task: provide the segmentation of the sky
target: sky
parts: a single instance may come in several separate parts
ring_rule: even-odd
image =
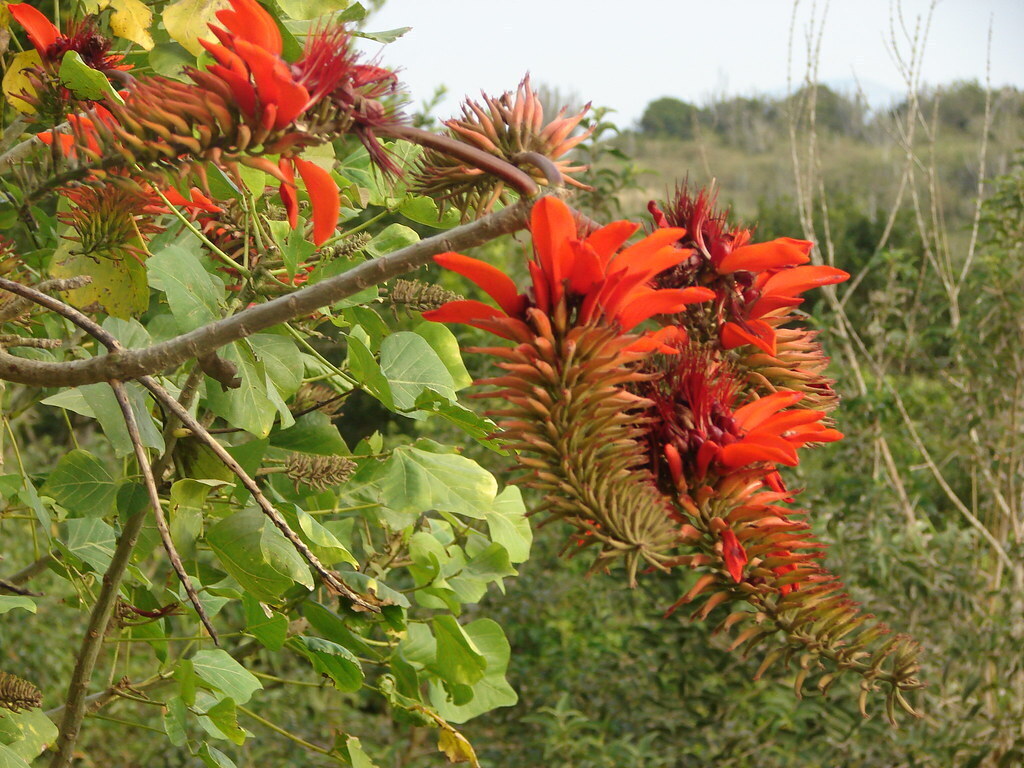
[[[723,95],[786,94],[788,81],[798,87],[807,73],[809,41],[821,34],[817,81],[852,92],[859,86],[874,106],[884,106],[907,91],[897,56],[908,62],[914,53],[914,38],[922,36],[931,8],[931,19],[919,69],[922,82],[933,85],[968,79],[985,82],[988,70],[993,85],[1024,85],[1024,0],[834,0],[830,3],[801,0],[795,4],[787,0],[447,0],[389,0],[365,25],[372,32],[408,26],[413,30],[387,46],[366,42],[364,49],[389,67],[397,67],[417,106],[432,95],[438,84],[448,86],[449,96],[434,114],[442,118],[456,114],[462,98],[513,90],[528,70],[535,85],[544,84],[580,102],[615,108],[615,121],[624,128],[636,123],[648,103],[666,95],[699,104]]]

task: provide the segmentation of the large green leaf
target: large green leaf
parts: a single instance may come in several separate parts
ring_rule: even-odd
[[[233,699],[236,703],[243,704],[249,700],[254,692],[263,687],[259,680],[243,666],[222,649],[197,651],[190,659],[196,676],[218,691]]]
[[[350,452],[338,429],[326,413],[315,411],[299,417],[293,426],[283,430],[276,430],[270,434],[270,445],[287,450],[318,455],[348,455]]]
[[[259,601],[247,592],[242,599],[245,611],[246,623],[246,631],[253,635],[263,645],[271,650],[276,651],[282,648],[287,638],[288,626],[288,619],[286,615],[270,608]]]
[[[486,661],[486,673],[472,685],[472,699],[462,704],[453,704],[440,681],[430,681],[429,692],[431,703],[441,716],[451,723],[463,723],[474,717],[499,707],[512,706],[518,701],[518,696],[505,678],[510,656],[510,646],[500,626],[491,619],[479,619],[464,626],[462,630]]]
[[[132,453],[133,449],[121,409],[112,390],[107,384],[99,383],[80,387],[84,398],[90,407],[118,457],[122,457]],[[142,445],[161,451],[165,448],[163,437],[149,411],[146,392],[137,383],[128,383],[124,387],[139,430]]]
[[[248,341],[242,340],[221,349],[219,355],[236,366],[241,383],[239,387],[225,390],[218,384],[209,379],[206,401],[211,410],[231,425],[262,438],[268,435],[280,411],[277,393],[268,391],[268,377],[264,362],[257,358]]]
[[[314,582],[305,563],[282,533],[257,508],[249,508],[225,518],[213,526],[207,534],[207,541],[227,571],[257,600],[274,604],[280,602],[283,593],[297,583],[312,589]]]
[[[59,71],[59,76],[62,84],[74,93],[79,99],[95,101],[101,101],[105,98],[109,98],[116,102],[124,104],[123,100],[103,73],[85,63],[80,54],[74,50],[69,50],[62,56]]]
[[[417,515],[433,509],[476,519],[484,519],[492,508],[498,486],[493,476],[474,461],[458,454],[430,452],[413,446],[401,446],[394,451],[387,461],[377,467],[373,485],[379,493],[379,499],[384,506],[396,512]]]
[[[24,596],[14,596],[0,595],[0,615],[4,614],[16,608],[19,608],[35,614],[37,609],[34,601],[28,597]]]
[[[207,710],[204,714],[220,732],[229,740],[238,745],[245,743],[247,732],[238,725],[237,716],[237,707],[235,702],[231,697],[223,699]]]
[[[525,562],[529,557],[533,536],[520,489],[515,486],[508,486],[497,496],[491,510],[485,518],[491,540],[505,548],[512,563]]]
[[[299,388],[302,382],[303,370],[300,353],[294,340],[289,337],[267,333],[259,333],[248,339],[257,358],[263,362],[267,375],[282,397],[286,399],[292,396]]]
[[[90,566],[98,573],[103,573],[109,567],[116,544],[116,536],[113,528],[97,517],[68,519],[64,524],[67,533],[65,546],[68,552]]]
[[[76,449],[63,456],[50,474],[42,489],[43,494],[50,496],[74,514],[83,516],[102,517],[111,511],[117,493],[117,482],[100,460],[85,450]]]
[[[415,333],[423,337],[442,361],[452,378],[454,389],[459,390],[471,385],[473,381],[463,361],[458,340],[452,332],[443,324],[431,322],[422,322],[413,329]]]
[[[0,768],[30,768],[29,764],[15,752],[12,748],[0,744]]]
[[[395,407],[404,410],[414,410],[418,398],[424,389],[432,390],[451,400],[455,400],[454,381],[448,368],[425,338],[415,333],[399,332],[386,337],[381,345],[380,358],[380,370],[388,381]]]
[[[178,326],[179,332],[187,332],[220,318],[222,314],[221,299],[223,295],[223,283],[206,270],[196,253],[180,244],[171,243],[153,255],[147,262],[149,283],[152,287],[165,293],[172,314]]]
[[[397,224],[391,224],[375,236],[365,247],[365,252],[374,257],[380,257],[391,253],[419,241],[419,236],[415,231],[405,225]]]
[[[318,637],[298,636],[289,641],[289,646],[307,658],[318,673],[328,676],[339,690],[350,692],[358,691],[362,686],[364,675],[360,662],[354,654],[342,645]]]
[[[433,629],[437,644],[437,654],[432,668],[443,679],[451,683],[470,686],[482,679],[488,666],[486,658],[460,624],[451,615],[438,615],[433,618]]]

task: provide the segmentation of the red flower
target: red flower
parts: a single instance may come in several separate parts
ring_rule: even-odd
[[[472,280],[498,304],[501,310],[475,300],[454,301],[423,315],[426,319],[442,322],[460,322],[489,330],[508,339],[532,335],[524,323],[535,309],[548,316],[561,307],[577,326],[598,323],[612,324],[624,333],[656,314],[679,313],[689,304],[713,299],[714,294],[705,288],[655,289],[649,285],[654,276],[690,256],[672,244],[682,235],[682,230],[663,230],[619,251],[638,226],[626,221],[615,222],[580,239],[571,210],[558,198],[544,197],[535,204],[530,218],[536,258],[527,264],[532,278],[532,297],[520,294],[511,278],[487,263],[455,253],[440,254],[434,261]],[[677,334],[674,328],[658,338]]]
[[[738,583],[743,580],[743,570],[748,561],[747,554],[733,530],[726,528],[721,532],[723,559],[727,570],[734,581]]]

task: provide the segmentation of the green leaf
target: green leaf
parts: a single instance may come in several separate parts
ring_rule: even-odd
[[[283,430],[276,430],[270,434],[270,444],[286,450],[317,455],[332,456],[336,455],[345,456],[351,454],[337,427],[328,415],[320,411],[314,411],[298,418],[293,426]]]
[[[348,8],[350,0],[277,0],[278,7],[290,18],[298,20],[310,20]]]
[[[104,433],[110,441],[116,456],[123,457],[133,452],[133,446],[127,430],[122,412],[112,389],[106,383],[97,383],[79,387],[84,400],[99,422]],[[140,436],[143,446],[162,451],[164,447],[163,437],[150,413],[145,392],[137,383],[126,383],[125,390],[139,429]]]
[[[519,698],[505,678],[510,656],[510,646],[500,626],[491,619],[480,619],[463,626],[464,632],[485,660],[487,672],[472,686],[473,696],[469,703],[457,704],[450,701],[442,685],[436,681],[430,681],[429,691],[431,703],[441,716],[449,722],[458,724],[491,710],[516,704]]]
[[[57,727],[49,717],[39,708],[34,708],[17,713],[11,713],[4,710],[4,719],[10,718],[21,733],[20,739],[7,745],[7,749],[22,759],[28,761],[34,759],[56,740],[58,733]],[[0,765],[3,765],[3,758],[0,756]]]
[[[340,644],[358,654],[371,657],[379,656],[379,653],[348,628],[345,622],[340,616],[321,604],[315,602],[307,601],[301,605],[302,615],[308,620],[311,626],[328,639]]]
[[[346,562],[358,568],[359,564],[357,560],[338,538],[329,530],[318,522],[314,517],[298,506],[292,505],[291,510],[293,514],[288,516],[294,518],[298,525],[298,530],[303,540],[326,565],[335,565],[341,562]]]
[[[312,590],[314,582],[305,563],[282,533],[257,508],[250,508],[229,516],[213,526],[207,534],[207,541],[227,571],[256,599],[273,604],[281,602],[282,594],[298,582]]]
[[[204,713],[216,727],[226,738],[237,745],[241,745],[245,742],[247,734],[238,724],[236,702],[228,696],[220,701]]]
[[[186,705],[180,696],[175,696],[165,702],[165,710],[163,714],[163,724],[169,742],[175,746],[181,747],[187,743],[187,733],[186,729],[187,715]]]
[[[277,334],[259,333],[248,338],[256,357],[263,363],[267,375],[283,399],[293,396],[302,384],[303,366],[295,363],[300,359],[300,353],[294,340],[288,337]]]
[[[296,276],[299,265],[304,263],[308,258],[316,252],[317,247],[304,238],[306,219],[300,216],[294,229],[290,225],[288,221],[270,221],[269,225],[289,278]]]
[[[347,757],[353,768],[379,768],[363,750],[359,739],[353,736],[348,736],[341,750],[343,754],[347,753]]]
[[[173,483],[170,490],[170,499],[168,515],[168,523],[172,539],[182,557],[191,557],[194,552],[196,539],[202,534],[205,503],[207,497],[212,489],[226,484],[222,481],[185,478]]]
[[[207,768],[237,768],[236,764],[224,753],[204,742],[198,751],[198,755],[203,761]]]
[[[100,101],[108,97],[117,103],[124,105],[124,101],[116,91],[103,73],[88,66],[77,51],[69,50],[62,56],[59,76],[62,84],[73,92],[75,96],[83,100]]]
[[[90,566],[96,573],[104,573],[109,566],[117,543],[114,529],[98,517],[68,519],[64,524],[67,533],[65,546],[68,552]]]
[[[528,520],[520,489],[516,486],[508,486],[497,496],[491,510],[485,518],[491,540],[503,546],[507,550],[511,563],[521,563],[528,560],[533,538],[532,529]]]
[[[433,509],[476,519],[485,519],[495,500],[497,484],[493,476],[475,462],[461,455],[432,453],[412,446],[403,446],[396,449],[385,463],[376,481],[384,505],[394,511],[418,514]]]
[[[435,201],[431,198],[424,196],[409,195],[400,204],[398,210],[402,215],[414,222],[422,225],[440,229],[449,229],[459,224],[460,215],[454,207],[449,207],[442,216]]]
[[[351,651],[339,644],[318,637],[299,636],[289,641],[289,645],[308,659],[318,673],[328,676],[339,690],[353,693],[362,687],[364,676],[360,662]]]
[[[388,381],[395,407],[404,410],[414,410],[417,397],[427,388],[451,400],[456,398],[453,379],[447,367],[425,338],[415,333],[399,332],[386,337],[381,345],[380,370]]]
[[[442,323],[424,322],[414,327],[414,333],[424,338],[445,365],[452,377],[454,389],[459,390],[472,384],[473,379],[468,372],[462,358],[458,341],[454,334]]]
[[[10,748],[0,744],[0,768],[30,768],[29,764]]]
[[[378,399],[386,407],[393,410],[395,406],[388,381],[381,371],[381,368],[364,342],[354,334],[350,334],[347,339],[348,355],[348,366],[351,373],[366,391]]]
[[[263,688],[261,682],[223,649],[197,651],[191,658],[195,675],[213,688],[223,693],[239,704],[245,704],[255,691]]]
[[[260,643],[271,650],[276,651],[282,648],[287,638],[289,620],[285,615],[270,608],[246,592],[242,598],[245,613],[246,631],[253,635]]]
[[[150,66],[156,74],[175,79],[181,79],[185,68],[195,64],[195,56],[190,54],[184,47],[174,42],[157,44],[149,53],[148,57]]]
[[[480,415],[456,402],[450,400],[431,390],[426,390],[416,399],[416,408],[421,411],[437,415],[455,426],[470,436],[481,445],[500,455],[508,455],[507,451],[501,447],[499,442],[491,438],[497,429],[495,423],[489,419]]]
[[[379,32],[363,32],[355,30],[351,33],[355,36],[367,39],[384,44],[392,43],[407,33],[413,27],[401,27],[393,29]]]
[[[76,448],[61,458],[42,488],[43,493],[50,496],[73,513],[85,516],[100,517],[110,513],[116,496],[116,482],[103,463],[89,452]]]
[[[376,258],[393,252],[420,241],[419,235],[413,229],[401,224],[391,224],[376,235],[364,248],[366,253]]]
[[[252,347],[247,340],[241,340],[219,350],[220,356],[236,365],[241,384],[238,388],[224,390],[218,383],[208,380],[206,401],[210,409],[232,426],[246,431],[258,437],[266,437],[272,428],[280,409],[268,393],[268,377],[264,363],[256,357]]]
[[[180,244],[171,243],[150,257],[147,262],[149,282],[150,286],[166,294],[169,307],[181,333],[187,332],[220,318],[223,314],[222,299],[224,292],[222,281],[207,272],[196,253]]]
[[[16,608],[20,608],[31,613],[36,613],[37,609],[35,602],[28,597],[24,596],[0,596],[0,615],[4,614]]]
[[[448,682],[463,685],[472,685],[483,678],[487,665],[487,660],[460,624],[451,615],[438,615],[433,618],[433,628],[437,643],[437,655],[433,667],[439,676]]]

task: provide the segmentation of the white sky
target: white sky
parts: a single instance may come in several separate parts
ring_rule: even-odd
[[[463,97],[513,90],[528,69],[534,81],[616,110],[616,122],[625,127],[635,123],[649,102],[665,95],[699,103],[714,95],[782,94],[786,92],[790,27],[794,5],[786,0],[411,0],[390,0],[366,25],[371,31],[413,26],[404,37],[385,47],[366,45],[367,52],[380,52],[383,65],[401,68],[400,76],[419,105],[440,83],[449,87],[449,97],[436,114],[443,118],[454,115]],[[905,91],[905,83],[894,60],[890,20],[895,21],[898,51],[909,58],[916,25],[923,25],[932,2],[928,0],[902,0],[899,6],[908,32],[900,31],[895,0],[833,0],[829,3],[802,0],[797,6],[791,69],[798,85],[806,70],[808,32],[825,17],[818,80],[852,91],[857,79],[873,104],[885,104]],[[991,20],[991,82],[1024,86],[1024,0],[937,0],[922,63],[923,82],[936,85],[963,78],[985,81]]]

